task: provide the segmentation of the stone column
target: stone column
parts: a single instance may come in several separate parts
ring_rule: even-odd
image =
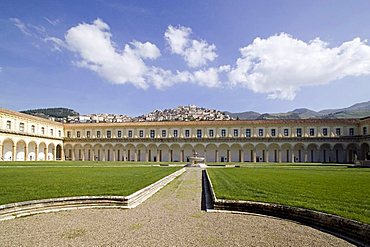
[[[240,151],[240,162],[244,162],[244,151],[242,148]]]
[[[85,149],[82,149],[81,152],[82,157],[82,161],[85,161]]]
[[[252,150],[253,158],[253,162],[256,163],[256,151],[254,150]]]
[[[308,151],[307,150],[303,150],[304,156],[303,162],[307,163],[308,159]]]
[[[112,150],[113,154],[113,158],[112,161],[116,161],[116,149],[114,149]]]
[[[16,147],[17,146],[13,145],[12,150],[12,161],[16,161]]]
[[[183,150],[180,150],[180,162],[183,162]]]
[[[45,158],[44,159],[45,161],[48,160],[48,150],[45,146],[44,151],[44,156]]]
[[[229,150],[227,150],[227,156],[228,162],[231,162],[231,151]]]
[[[269,151],[270,150],[266,149],[265,156],[265,162],[269,162]]]
[[[105,161],[106,159],[106,154],[105,149],[102,149],[102,161]]]
[[[3,146],[4,145],[0,144],[0,161],[4,160],[3,159]]]
[[[127,161],[126,154],[126,149],[123,149],[123,161]]]
[[[282,162],[282,158],[281,149],[279,149],[277,150],[278,156],[278,162],[281,163]]]
[[[92,157],[91,158],[92,161],[95,161],[95,149],[92,149],[91,152]]]
[[[215,161],[218,162],[219,162],[219,152],[216,148],[215,153]]]
[[[61,148],[61,154],[60,152],[61,156],[61,160],[64,161],[65,159],[64,149],[62,145]]]
[[[35,147],[35,161],[38,161],[38,148],[36,144]]]
[[[169,150],[169,162],[172,162],[173,160],[173,150]]]
[[[147,149],[145,149],[145,161],[148,162],[149,162],[149,153]]]
[[[160,157],[161,159],[160,155],[161,153],[159,149],[157,149],[157,160],[155,161],[160,162]]]
[[[72,151],[71,154],[72,152],[72,157],[71,158],[73,162],[75,159],[75,151],[72,147]]]
[[[52,150],[53,157],[53,161],[56,161],[56,146],[54,146]]]
[[[295,163],[294,150],[292,150],[291,153],[291,162],[294,163]]]
[[[24,150],[24,160],[27,161],[28,159],[28,149],[27,145],[25,145]]]

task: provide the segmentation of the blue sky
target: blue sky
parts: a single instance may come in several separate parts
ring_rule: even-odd
[[[370,37],[370,1],[208,1],[31,1],[5,1],[0,1],[0,107],[18,110],[59,106],[72,108],[82,113],[116,113],[139,115],[155,109],[161,109],[190,104],[234,112],[251,110],[261,112],[282,112],[304,107],[316,110],[345,107],[358,102],[370,100],[370,47],[367,41]]]

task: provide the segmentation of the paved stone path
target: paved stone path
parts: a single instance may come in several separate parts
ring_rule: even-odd
[[[201,210],[201,170],[196,168],[189,168],[186,172],[138,207],[132,210],[100,209],[77,210],[37,215],[8,221],[0,222],[0,246],[281,246],[350,246],[350,244],[340,239],[312,228],[287,221],[262,216],[222,213],[207,213]]]

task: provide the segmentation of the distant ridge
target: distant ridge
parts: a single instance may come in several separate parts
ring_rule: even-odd
[[[45,118],[51,119],[62,122],[78,123],[79,122],[137,122],[184,121],[207,121],[230,120],[252,120],[275,119],[311,119],[320,118],[329,119],[352,118],[362,118],[370,116],[370,101],[358,103],[346,108],[334,109],[328,109],[317,112],[306,108],[300,108],[284,113],[261,113],[250,111],[235,113],[213,109],[210,109],[193,105],[183,106],[178,106],[177,108],[160,110],[155,110],[149,113],[134,117],[117,114],[106,114],[108,113],[81,115],[72,109],[64,108],[49,108],[21,111],[23,113]]]

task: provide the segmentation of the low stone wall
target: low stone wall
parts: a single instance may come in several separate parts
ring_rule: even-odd
[[[35,200],[15,203],[0,205],[0,221],[42,213],[62,211],[75,209],[96,208],[109,208],[128,209],[136,207],[184,172],[185,172],[185,168],[183,168],[134,193],[128,196],[83,196],[59,198],[55,198],[39,200]]]
[[[221,210],[246,212],[271,216],[290,220],[314,227],[332,234],[360,246],[370,246],[370,225],[353,220],[334,215],[307,209],[288,206],[275,204],[249,201],[227,200],[217,199],[213,189],[213,187],[206,170],[203,177],[206,179],[207,186],[209,189],[210,198],[213,202],[213,209],[209,210]]]

